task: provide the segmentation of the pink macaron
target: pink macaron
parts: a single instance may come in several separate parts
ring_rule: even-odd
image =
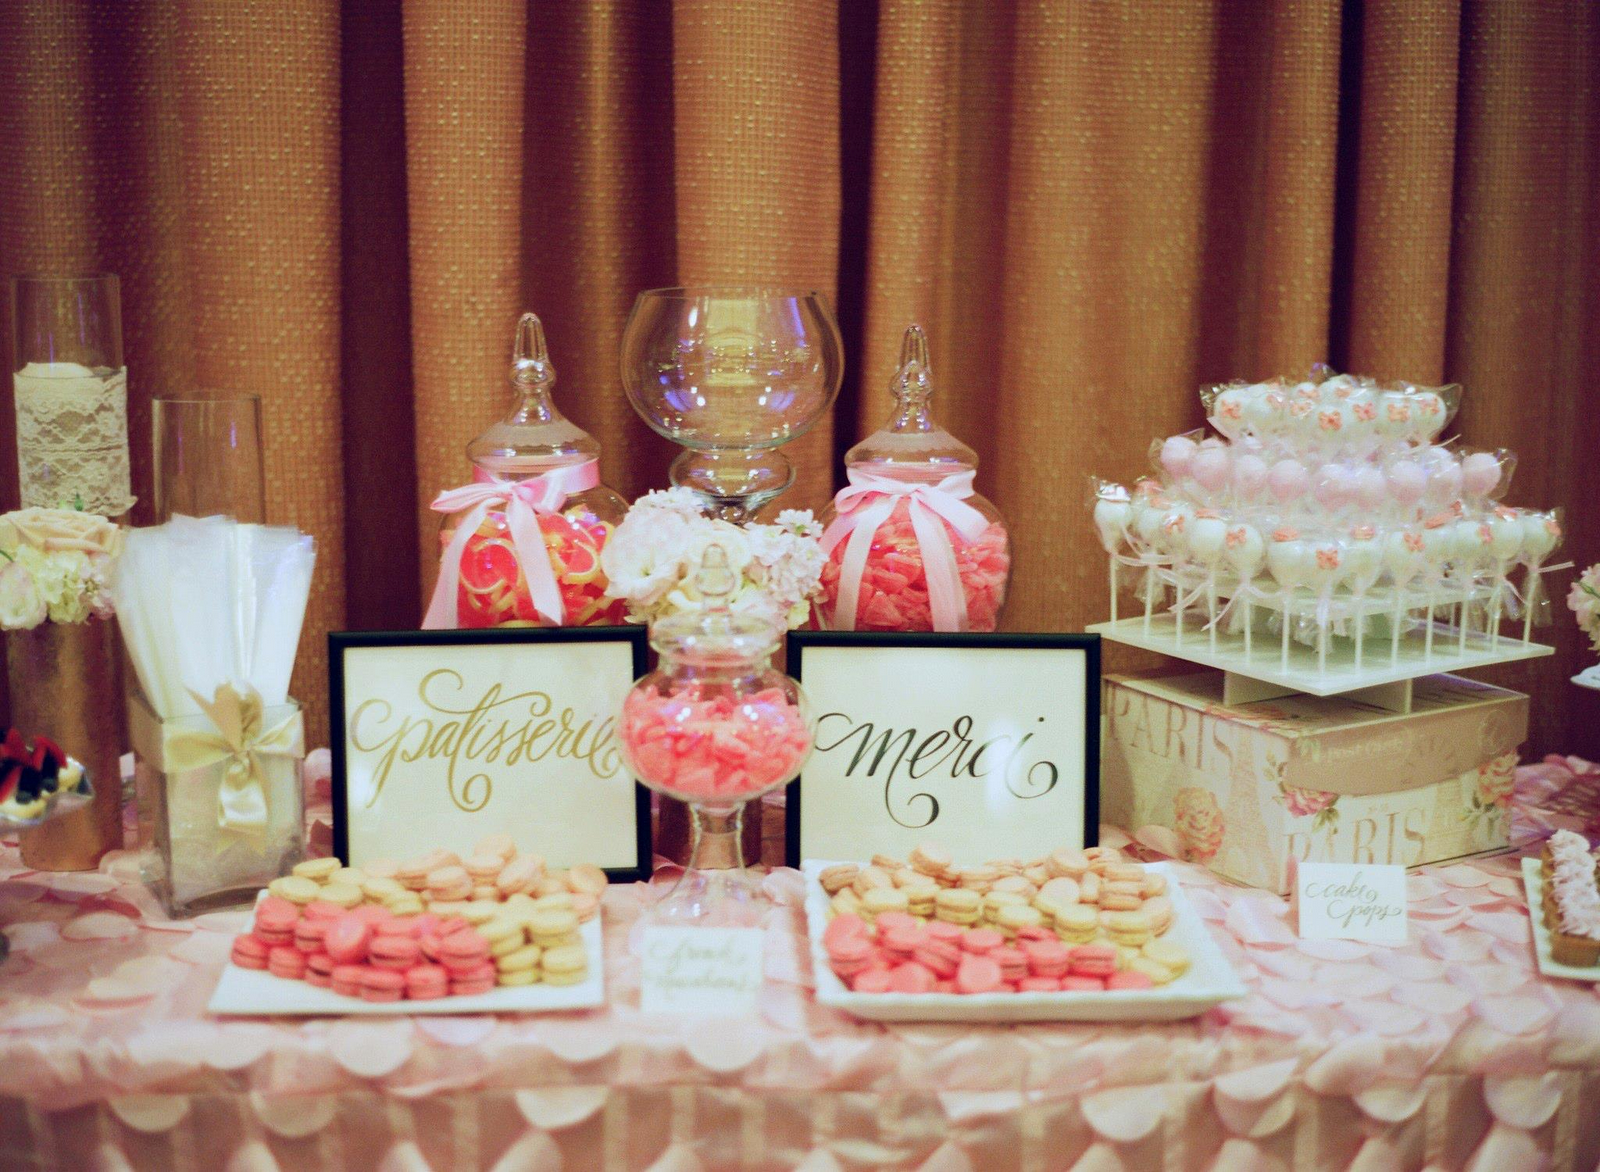
[[[369,961],[377,967],[403,972],[417,964],[420,958],[420,945],[416,939],[401,935],[381,935],[373,938],[368,949]]]
[[[360,984],[360,995],[363,1000],[371,1002],[388,1002],[399,1001],[404,997],[406,984],[405,978],[401,973],[391,970],[368,966],[363,968]]]
[[[330,975],[331,987],[334,992],[348,996],[357,997],[361,996],[361,982],[366,966],[359,964],[336,964]]]
[[[253,934],[245,934],[234,939],[230,955],[232,963],[241,968],[256,970],[267,970],[272,945]]]
[[[296,926],[294,933],[294,946],[304,953],[315,953],[323,950],[323,942],[328,921],[309,918],[302,919]]]
[[[1059,992],[1062,986],[1061,980],[1056,978],[1032,976],[1019,981],[1017,987],[1019,992],[1025,993],[1032,992]]]
[[[989,953],[1005,944],[1005,936],[995,929],[979,928],[965,932],[959,943],[963,951],[980,955]]]
[[[1103,978],[1110,976],[1114,972],[1117,954],[1114,947],[1107,945],[1079,945],[1070,950],[1070,970],[1073,975]]]
[[[368,947],[372,938],[372,928],[367,919],[355,913],[350,913],[330,922],[324,931],[323,944],[325,949],[337,965],[360,964],[367,959]]]
[[[924,994],[932,991],[937,981],[932,971],[922,965],[912,962],[896,965],[891,971],[889,979],[890,991],[905,994]]]
[[[293,980],[298,980],[304,977],[306,969],[306,954],[292,945],[281,945],[272,947],[269,953],[267,968],[273,975]]]
[[[874,966],[855,975],[850,982],[852,990],[859,993],[881,994],[891,992],[893,984],[892,970],[885,966]]]
[[[937,979],[950,979],[956,976],[963,955],[960,949],[955,943],[935,937],[931,935],[912,953],[915,961],[932,971]]]
[[[846,936],[836,940],[827,946],[830,968],[842,979],[850,978],[862,972],[872,964],[877,952],[875,945],[864,936]]]
[[[1000,966],[990,956],[969,955],[961,961],[955,979],[957,991],[969,995],[1000,991],[1004,983]]]
[[[331,984],[332,973],[334,966],[332,959],[325,953],[317,953],[307,956],[305,980],[316,987],[330,988]]]
[[[1148,989],[1153,987],[1154,983],[1151,977],[1142,972],[1130,970],[1113,972],[1106,980],[1106,986],[1107,990],[1124,989]]]
[[[1069,975],[1060,979],[1059,985],[1062,992],[1099,992],[1105,989],[1105,982],[1102,978]]]
[[[992,950],[987,954],[1000,968],[1004,980],[1008,982],[1020,981],[1029,975],[1029,963],[1027,954],[1020,948],[1013,945],[1003,945]]]
[[[443,966],[431,964],[418,964],[407,970],[404,975],[405,980],[406,996],[412,1000],[438,999],[448,995],[450,983],[448,971]]]
[[[454,973],[462,973],[482,966],[488,959],[490,952],[489,943],[482,935],[472,930],[455,931],[442,939],[437,948],[437,960]]]

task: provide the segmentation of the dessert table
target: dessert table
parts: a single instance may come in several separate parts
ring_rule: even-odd
[[[1283,898],[1230,885],[1195,864],[1174,864],[1191,898],[1251,992],[1193,1021],[1158,1025],[877,1025],[829,1011],[813,1002],[798,872],[774,867],[764,882],[779,906],[768,924],[767,981],[757,1017],[713,1021],[643,1015],[628,928],[662,883],[612,888],[604,903],[608,1005],[603,1010],[529,1017],[216,1019],[202,1010],[246,915],[230,911],[170,922],[137,880],[135,856],[117,851],[94,873],[29,872],[10,841],[0,847],[0,920],[12,951],[0,972],[0,1168],[345,1170],[834,1168],[1015,1169],[1586,1169],[1600,1161],[1600,986],[1538,976],[1515,854],[1426,867],[1410,875],[1411,943],[1399,948],[1297,938]],[[1548,766],[1523,768],[1532,785]]]

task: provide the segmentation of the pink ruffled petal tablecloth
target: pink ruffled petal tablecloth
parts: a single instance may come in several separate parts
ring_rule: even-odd
[[[1595,1169],[1600,1162],[1600,997],[1595,986],[1538,976],[1515,856],[1425,867],[1410,876],[1412,941],[1402,949],[1296,938],[1284,899],[1227,885],[1197,865],[1176,864],[1191,898],[1251,991],[1248,997],[1190,1022],[1141,1026],[1046,1024],[991,1027],[864,1023],[814,1004],[798,873],[777,869],[765,882],[779,905],[768,927],[767,981],[758,1016],[712,1022],[641,1014],[627,929],[659,887],[616,888],[605,899],[609,1006],[599,1011],[544,1016],[286,1020],[209,1018],[203,1009],[245,914],[221,913],[170,923],[137,881],[133,856],[117,853],[96,874],[29,873],[10,843],[0,849],[0,918],[12,952],[0,973],[0,1167],[229,1172],[299,1168],[385,1172],[436,1170],[869,1168],[1077,1170],[1454,1169]]]

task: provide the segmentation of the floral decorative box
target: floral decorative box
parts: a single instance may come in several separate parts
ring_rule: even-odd
[[[1415,680],[1412,712],[1400,715],[1351,698],[1299,695],[1224,707],[1220,671],[1160,678],[1107,676],[1103,712],[1101,818],[1243,883],[1284,893],[1290,888],[1290,858],[1311,861],[1419,864],[1507,847],[1510,828],[1509,805],[1519,745],[1526,736],[1530,701],[1524,694],[1445,674]]]

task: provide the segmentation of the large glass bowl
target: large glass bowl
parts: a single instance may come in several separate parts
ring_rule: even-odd
[[[640,292],[622,337],[621,373],[630,403],[652,429],[687,448],[671,466],[671,480],[700,492],[712,513],[739,522],[783,492],[795,479],[791,464],[777,449],[806,432],[829,411],[839,389],[843,368],[842,343],[833,313],[824,296],[812,291],[758,286],[688,286]]]

